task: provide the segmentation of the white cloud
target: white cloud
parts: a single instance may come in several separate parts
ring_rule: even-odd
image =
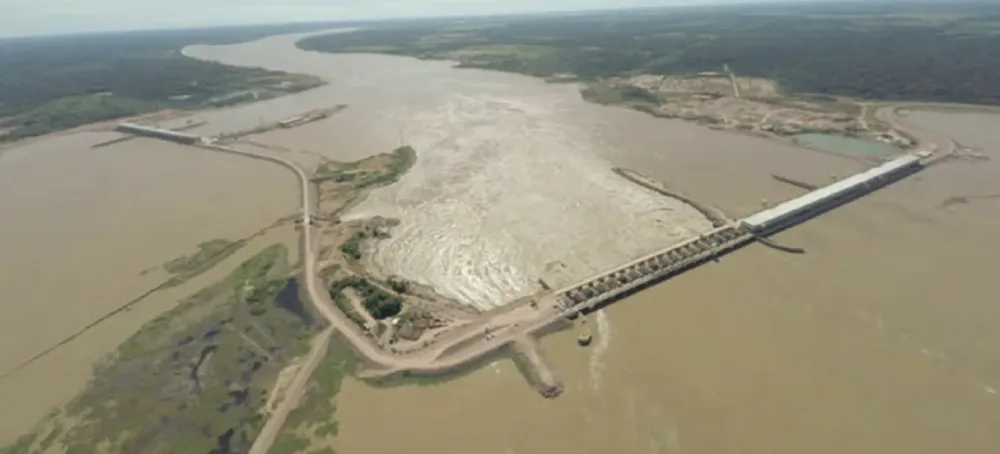
[[[743,0],[431,0],[296,0],[282,2],[278,0],[0,0],[0,36],[10,36],[97,31],[284,22],[349,20],[447,15],[468,15],[518,12],[649,6],[747,1]]]

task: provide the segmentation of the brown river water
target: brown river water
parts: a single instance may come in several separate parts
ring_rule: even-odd
[[[574,332],[550,336],[542,344],[567,390],[558,400],[542,400],[506,360],[439,386],[375,389],[349,379],[338,396],[338,452],[519,453],[996,453],[1000,447],[1000,329],[1000,308],[992,284],[1000,223],[1000,199],[983,197],[1000,193],[1000,161],[950,162],[777,236],[779,242],[808,249],[798,256],[754,245],[618,303],[588,320],[598,337],[589,349],[576,347]],[[762,199],[782,200],[798,191],[771,179],[771,173],[816,183],[860,169],[856,162],[785,145],[584,103],[573,86],[548,84],[523,76],[450,68],[448,63],[369,55],[323,55],[295,50],[291,36],[237,45],[187,48],[187,55],[228,63],[318,74],[331,82],[327,87],[267,102],[192,116],[209,122],[196,133],[222,133],[345,102],[351,107],[331,118],[299,129],[265,134],[258,141],[317,152],[337,160],[356,159],[409,143],[419,152],[418,164],[398,184],[376,191],[351,214],[399,216],[404,221],[391,240],[379,245],[372,260],[379,269],[420,280],[478,306],[489,307],[531,291],[553,261],[564,262],[570,280],[678,240],[708,226],[690,208],[640,190],[609,172],[616,165],[637,169],[738,216],[758,210]],[[193,248],[200,240],[244,237],[296,209],[294,178],[280,167],[141,139],[94,151],[88,146],[108,137],[93,132],[46,139],[6,153],[0,158],[1,272],[0,364],[6,369],[163,280],[163,272],[139,273]],[[208,275],[129,313],[0,383],[0,443],[12,438],[83,385],[92,362],[169,304],[213,278]],[[914,112],[908,120],[973,146],[989,147],[1000,119],[986,115]],[[276,230],[274,239],[291,242],[291,230]],[[957,196],[969,203],[941,204]]]

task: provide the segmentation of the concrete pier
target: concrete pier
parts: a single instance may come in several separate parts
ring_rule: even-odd
[[[519,369],[532,386],[536,388],[543,397],[552,398],[559,396],[563,390],[563,385],[543,357],[536,339],[528,336],[523,336],[514,340],[512,347],[514,354],[513,360]]]

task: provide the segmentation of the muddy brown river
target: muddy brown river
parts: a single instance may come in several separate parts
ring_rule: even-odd
[[[587,322],[601,334],[589,350],[575,347],[575,332],[553,336],[543,343],[568,388],[555,402],[536,398],[511,364],[503,361],[449,384],[427,388],[374,389],[352,380],[339,396],[340,448],[348,452],[389,452],[421,445],[421,452],[576,453],[928,453],[954,452],[991,453],[1000,449],[1000,395],[1000,352],[996,327],[1000,316],[993,279],[1000,215],[1000,200],[981,196],[1000,193],[1000,162],[974,161],[942,165],[777,236],[779,242],[808,249],[804,255],[792,255],[755,245],[613,305]],[[915,113],[909,121],[948,135],[996,157],[1000,149],[991,148],[990,132],[1000,125],[1000,118],[974,114]],[[677,176],[668,159],[650,155],[623,157],[623,161],[657,171],[660,176]],[[701,197],[739,200],[724,183],[699,185],[691,183]],[[747,191],[764,192],[773,184],[762,175],[749,172],[739,182]],[[394,427],[393,437],[378,436],[369,427]],[[968,203],[943,203],[955,197],[966,197]]]
[[[338,398],[338,452],[381,452],[488,453],[994,453],[1000,450],[1000,310],[993,281],[1000,212],[1000,174],[1000,159],[945,164],[782,234],[776,240],[808,250],[797,256],[754,245],[614,305],[587,321],[598,337],[588,350],[575,346],[575,332],[547,337],[542,345],[568,389],[560,399],[541,400],[506,360],[440,386],[376,389],[348,380]],[[638,169],[738,217],[759,209],[762,201],[792,198],[798,190],[771,179],[771,173],[818,184],[861,168],[857,162],[772,142],[584,103],[572,85],[553,85],[517,75],[451,68],[447,63],[386,56],[313,54],[294,49],[295,37],[283,36],[240,45],[187,48],[187,55],[226,63],[316,74],[331,82],[321,89],[243,107],[193,115],[203,134],[231,131],[342,103],[351,107],[331,118],[299,129],[271,132],[259,140],[349,161],[411,143],[420,155],[416,166],[398,184],[376,191],[352,216],[380,214],[402,218],[401,228],[375,250],[372,263],[381,271],[418,279],[479,307],[491,307],[534,290],[539,277],[574,279],[683,238],[708,226],[691,208],[636,188],[609,171],[615,165]],[[295,210],[294,177],[274,166],[147,141],[132,141],[96,151],[87,147],[107,137],[91,134],[48,138],[0,157],[1,258],[0,364],[13,365],[162,279],[162,273],[139,274],[212,238],[244,236]],[[13,437],[81,387],[92,362],[156,313],[150,308],[100,335],[80,339],[54,358],[30,367],[0,385],[0,443]],[[913,112],[908,119],[998,157],[988,135],[1000,125],[998,116]],[[552,263],[566,264],[562,275],[548,277]]]

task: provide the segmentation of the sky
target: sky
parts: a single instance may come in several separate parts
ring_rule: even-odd
[[[749,3],[761,0],[0,0],[0,36],[6,37],[104,31],[294,22],[309,22],[433,16],[501,14],[523,12],[563,11],[636,7],[736,3]]]

